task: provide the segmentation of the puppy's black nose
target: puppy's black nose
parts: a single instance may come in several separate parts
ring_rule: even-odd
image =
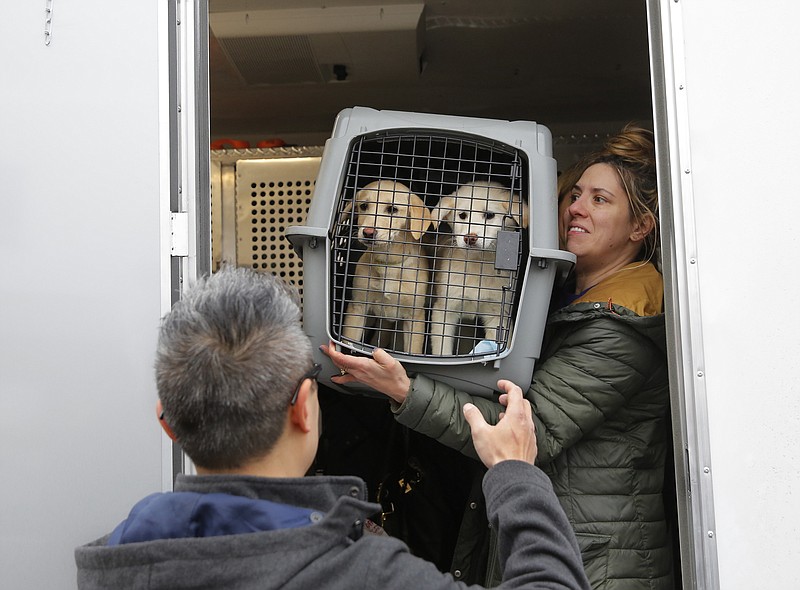
[[[464,241],[467,246],[472,246],[476,245],[478,238],[477,234],[473,233],[469,233],[464,236]]]

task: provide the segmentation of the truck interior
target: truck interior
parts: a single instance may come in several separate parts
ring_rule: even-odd
[[[368,0],[209,0],[210,39],[209,44],[212,140],[229,138],[248,142],[254,148],[258,142],[277,139],[291,145],[316,146],[325,143],[338,111],[353,106],[509,120],[531,120],[548,126],[552,132],[559,168],[599,137],[617,130],[628,121],[651,122],[652,117],[646,2],[619,0],[584,2],[577,0],[487,0],[431,1],[393,0],[392,5],[380,5]],[[343,32],[330,32],[337,23]]]
[[[235,172],[238,162],[278,158],[304,166],[320,155],[339,111],[354,107],[506,120],[530,120],[548,127],[553,136],[553,152],[559,172],[632,120],[652,129],[654,116],[651,82],[647,6],[645,0],[393,0],[387,5],[368,0],[209,0],[209,101],[212,160],[222,167],[222,176],[212,184],[212,196],[236,182],[223,176],[225,165]],[[373,500],[383,500],[382,525],[405,539],[413,550],[447,571],[468,489],[472,460],[396,425],[386,400],[368,396],[350,396],[321,388],[323,431],[315,470],[327,474],[355,474],[365,478]],[[222,223],[212,207],[214,269],[226,260],[247,264],[239,249],[250,247],[233,226]],[[302,263],[291,260],[290,248],[274,235],[263,240],[280,243],[280,272],[302,289]],[[300,205],[307,204],[312,190],[303,188]],[[303,171],[312,186],[315,167]],[[397,485],[417,493],[396,494]],[[256,267],[278,273],[276,265]]]

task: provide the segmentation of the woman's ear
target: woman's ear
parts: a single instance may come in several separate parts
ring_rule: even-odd
[[[159,423],[164,431],[169,437],[172,440],[177,442],[177,438],[172,430],[165,420],[163,406],[161,400],[159,399],[156,405],[156,412],[158,419]]]
[[[630,236],[630,239],[635,242],[641,241],[654,230],[655,222],[652,215],[648,215],[640,220],[639,220],[634,223],[633,230]]]

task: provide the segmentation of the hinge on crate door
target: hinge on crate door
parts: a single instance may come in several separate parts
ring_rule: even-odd
[[[171,240],[171,256],[180,257],[188,256],[189,252],[189,221],[187,212],[171,212],[170,218]]]

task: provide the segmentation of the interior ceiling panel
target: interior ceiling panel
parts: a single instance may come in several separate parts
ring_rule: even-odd
[[[332,64],[316,54],[312,43],[294,39],[294,49],[276,32],[243,42],[235,50],[222,44],[211,32],[210,45],[211,130],[214,137],[245,135],[328,134],[338,111],[354,106],[506,119],[529,119],[557,128],[585,122],[648,120],[652,118],[645,0],[426,0],[417,37],[411,43],[409,31],[343,33],[337,43],[358,48],[341,54],[345,63]],[[323,3],[301,0],[210,0],[211,21],[217,13],[256,11],[313,9],[317,12],[330,8],[371,12],[381,7],[372,0],[335,0]],[[347,74],[338,81],[332,66],[345,66]],[[420,1],[393,0],[392,5],[421,5]],[[399,46],[393,36],[404,39]]]

